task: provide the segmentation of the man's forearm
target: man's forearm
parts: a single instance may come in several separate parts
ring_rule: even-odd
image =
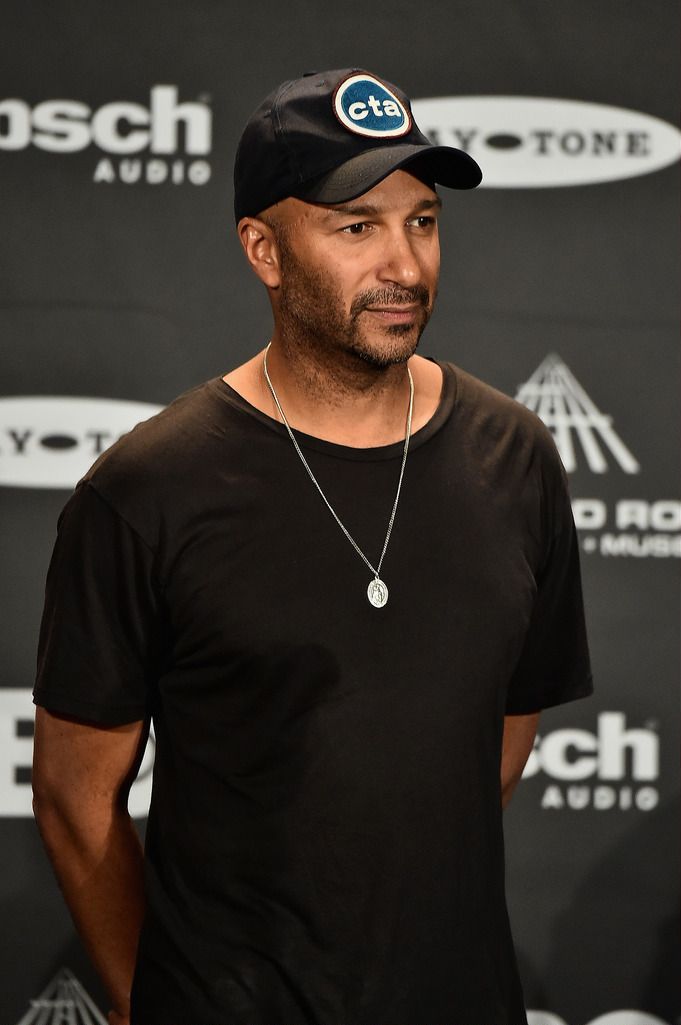
[[[502,807],[507,807],[514,790],[522,775],[523,770],[531,751],[539,719],[539,713],[525,715],[505,716],[504,725],[501,767],[501,781]]]
[[[36,817],[44,843],[73,919],[91,959],[106,988],[116,1012],[126,1020],[129,1013],[130,992],[144,907],[142,848],[133,824],[126,811],[115,808],[108,811],[89,815],[80,808],[78,815],[69,815],[49,800],[36,796],[34,803]]]

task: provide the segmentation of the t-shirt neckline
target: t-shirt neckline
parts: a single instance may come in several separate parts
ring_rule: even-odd
[[[337,458],[359,461],[374,461],[401,457],[404,450],[404,440],[382,446],[357,448],[338,444],[292,429],[297,441],[302,448],[318,451]],[[413,433],[410,439],[409,452],[417,449],[441,429],[448,420],[454,408],[457,390],[457,379],[454,366],[450,363],[441,362],[431,357],[426,357],[442,369],[443,381],[439,404],[432,416],[419,430]],[[208,382],[215,394],[235,408],[255,419],[290,442],[286,428],[281,422],[272,418],[255,407],[219,376]]]

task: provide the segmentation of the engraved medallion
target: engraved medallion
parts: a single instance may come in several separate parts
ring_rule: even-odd
[[[382,608],[387,603],[388,597],[388,589],[384,582],[377,577],[374,577],[368,586],[367,591],[367,595],[370,602],[375,608]]]

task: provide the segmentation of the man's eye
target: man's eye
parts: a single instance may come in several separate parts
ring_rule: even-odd
[[[413,219],[411,223],[420,228],[426,228],[430,227],[434,224],[435,220],[432,216],[423,215]]]
[[[364,232],[367,226],[364,222],[357,222],[357,223],[346,226],[341,230],[344,232],[350,234],[360,234]]]

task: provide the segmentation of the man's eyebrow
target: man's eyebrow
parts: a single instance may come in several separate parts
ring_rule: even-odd
[[[352,203],[334,205],[326,210],[326,216],[330,218],[334,216],[371,217],[379,215],[383,212],[380,208],[372,204]],[[412,215],[415,215],[418,211],[435,209],[440,210],[442,207],[442,202],[439,196],[432,199],[425,198],[414,205]]]
[[[443,205],[440,197],[437,196],[433,199],[426,199],[422,202],[417,204],[415,209],[425,209],[429,210],[432,209],[441,210]]]
[[[349,203],[336,205],[327,209],[326,216],[331,218],[335,215],[342,216],[375,216],[380,212],[378,207],[371,204],[355,204]]]

